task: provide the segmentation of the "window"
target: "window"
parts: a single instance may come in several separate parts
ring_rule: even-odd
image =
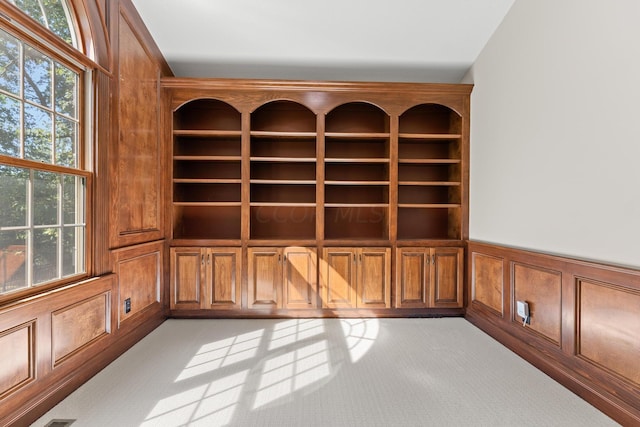
[[[34,46],[22,40],[16,33],[0,28],[0,294],[47,284],[55,284],[86,274],[87,236],[86,213],[89,172],[84,169],[82,135],[81,83],[83,79],[82,70],[65,60],[52,49]],[[75,31],[69,16],[67,5],[61,0],[10,1],[68,43],[75,44]]]
[[[68,5],[63,0],[8,0],[40,24],[51,31],[65,41],[73,46],[77,46],[73,25],[70,25],[71,19]]]

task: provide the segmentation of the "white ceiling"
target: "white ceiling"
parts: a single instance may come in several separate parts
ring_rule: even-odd
[[[198,0],[132,0],[176,76],[191,77],[266,78],[282,79],[438,82],[458,83],[472,64],[515,0]]]

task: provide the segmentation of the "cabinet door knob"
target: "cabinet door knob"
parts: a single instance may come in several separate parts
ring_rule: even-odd
[[[201,257],[201,264],[204,265],[205,263],[204,254],[202,254]]]
[[[210,254],[208,254],[207,257],[207,263],[209,266],[211,262],[210,258]]]
[[[435,255],[436,254],[432,255],[432,263],[434,266],[436,262],[435,259]]]

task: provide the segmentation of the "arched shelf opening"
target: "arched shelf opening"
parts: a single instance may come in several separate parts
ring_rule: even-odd
[[[399,131],[402,135],[404,133],[421,134],[461,134],[462,118],[458,113],[449,107],[439,104],[421,104],[413,107],[404,112],[400,117],[399,122]]]
[[[304,132],[316,132],[316,115],[310,109],[303,105],[293,101],[287,100],[275,100],[262,105],[251,113],[251,128],[252,132],[293,132],[297,133]]]
[[[291,239],[314,240],[316,236],[316,160],[317,152],[316,115],[304,105],[288,100],[275,100],[262,105],[251,113],[250,164],[250,239],[263,239],[270,240]]]
[[[331,110],[326,116],[326,132],[330,134],[333,133],[388,133],[390,121],[387,113],[379,107],[373,104],[366,102],[357,101],[340,105]]]
[[[366,239],[385,240],[389,239],[390,188],[390,119],[387,113],[374,104],[363,102],[350,102],[336,107],[326,115],[325,152],[325,200],[324,209],[325,225],[324,227],[326,240],[355,239]]]
[[[446,106],[438,104],[421,104],[408,109],[399,118],[398,155],[398,239],[460,239],[461,233],[462,181],[462,118],[458,113]]]
[[[174,239],[189,239],[198,236],[203,239],[218,240],[239,240],[241,236],[242,134],[241,127],[241,113],[227,103],[216,99],[202,98],[186,102],[174,111],[173,150],[173,235]]]
[[[186,102],[176,109],[174,115],[174,130],[201,130],[224,131],[241,131],[241,113],[232,106],[220,100],[209,98],[201,98]]]

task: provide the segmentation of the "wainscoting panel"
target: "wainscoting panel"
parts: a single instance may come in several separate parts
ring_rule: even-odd
[[[529,304],[530,316],[530,322],[528,327],[544,336],[556,345],[560,346],[561,338],[561,325],[562,319],[561,314],[562,274],[557,271],[550,271],[540,268],[517,263],[513,263],[513,269],[512,273],[513,281],[514,306],[511,307],[515,322],[522,324],[523,320],[516,315],[515,301],[525,301]]]
[[[23,386],[34,380],[36,375],[34,346],[35,340],[35,330],[36,320],[0,332],[0,399],[14,392]]]
[[[503,298],[504,286],[503,282],[504,270],[504,262],[501,258],[479,253],[473,253],[471,256],[472,262],[471,269],[472,273],[471,292],[473,302],[481,304],[493,311],[497,316],[503,316]]]
[[[115,263],[115,271],[118,277],[119,306],[118,311],[119,325],[128,319],[152,306],[159,306],[160,300],[164,251],[164,241],[138,245],[123,249],[114,251]],[[126,311],[125,302],[130,299],[130,312]]]
[[[579,355],[602,368],[611,371],[640,387],[640,291],[578,278],[577,282],[579,299],[579,319],[578,344]]]
[[[480,328],[623,425],[640,425],[640,270],[590,262],[478,242],[469,242],[468,278],[467,289],[471,299],[466,311],[466,318]],[[515,304],[518,300],[529,302],[531,320],[526,326],[516,313]],[[504,316],[496,316],[497,310],[504,306]]]
[[[63,308],[52,313],[52,357],[54,367],[61,363],[69,357],[102,336],[109,333],[111,329],[110,306],[111,292],[106,292]]]

